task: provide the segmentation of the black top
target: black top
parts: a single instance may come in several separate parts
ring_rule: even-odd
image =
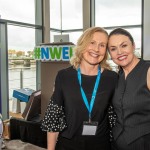
[[[132,142],[138,138],[146,134],[150,133],[150,91],[147,86],[147,73],[150,66],[150,64],[149,64],[143,60],[140,60],[133,70],[131,71],[125,79],[125,75],[123,70],[120,70],[119,75],[119,79],[117,87],[114,95],[113,102],[114,109],[117,115],[116,124],[113,129],[113,133],[115,140],[119,137],[120,134],[123,134],[125,139],[126,140],[128,144]]]
[[[79,82],[77,76],[77,72],[73,67],[69,67],[58,72],[57,77],[56,75],[55,87],[54,92],[51,98],[51,100],[47,108],[45,116],[42,123],[42,129],[46,131],[59,132],[61,136],[68,138],[70,138],[76,135],[82,135],[83,121],[88,121],[88,116],[89,114],[81,95]],[[117,79],[117,75],[114,71],[104,70],[101,75],[100,83],[98,89],[94,105],[91,116],[92,121],[96,121],[98,122],[98,126],[96,134],[96,136],[104,137],[108,131],[108,124],[107,111],[109,103],[110,102],[114,92],[115,86]],[[85,92],[87,98],[89,102],[90,102],[96,78],[96,76],[89,76],[81,74],[82,80],[82,86]]]

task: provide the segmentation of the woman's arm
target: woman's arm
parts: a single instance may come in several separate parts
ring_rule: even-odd
[[[147,78],[147,84],[149,91],[150,89],[150,68],[148,69]]]
[[[47,132],[47,144],[48,150],[55,150],[55,147],[57,139],[59,132]]]

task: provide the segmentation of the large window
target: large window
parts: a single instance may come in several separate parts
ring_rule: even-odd
[[[83,24],[82,19],[83,18],[82,11],[82,0],[61,0],[62,2],[62,28],[63,30],[74,29],[81,29],[83,28]]]
[[[25,51],[26,54],[29,51],[33,51],[35,44],[35,29],[31,28],[22,27],[18,26],[8,25],[8,40],[9,46],[8,44],[8,49],[13,49],[18,51],[19,50]]]
[[[51,42],[54,42],[54,35],[65,34],[69,34],[70,43],[71,42],[76,43],[78,39],[82,32],[83,24],[82,17],[83,19],[82,6],[82,0],[50,0],[50,28],[51,28],[54,30],[50,32],[51,38]]]
[[[37,34],[37,30],[42,31],[42,16],[41,14],[42,2],[47,1],[37,0],[0,0],[0,17],[3,22],[6,23],[7,32],[7,36],[6,46],[8,43],[8,54],[9,58],[21,56],[24,57],[30,57],[31,52],[36,44],[42,43],[42,37],[41,32]],[[140,58],[141,54],[141,45],[142,9],[142,0],[126,0],[122,1],[118,0],[91,0],[95,2],[95,16],[91,16],[95,18],[95,26],[105,27],[108,32],[109,32],[118,26],[122,27],[130,31],[133,36],[135,40],[136,46],[136,53]],[[83,1],[81,0],[50,0],[50,37],[51,41],[49,42],[54,42],[54,35],[63,34],[69,34],[70,42],[76,44],[77,40],[83,31],[83,5],[82,7]],[[14,62],[9,61],[9,65],[13,66]],[[27,86],[27,83],[23,83],[24,86]],[[10,73],[9,76],[13,76]],[[20,83],[21,88],[22,83]]]
[[[32,58],[32,54],[35,44],[35,29],[23,27],[8,25],[8,56],[9,64],[8,62],[9,72],[9,97],[11,100],[12,94],[14,89],[26,88],[30,88],[36,90],[36,71],[35,66],[36,68],[35,62]]]
[[[30,23],[34,24],[35,22],[35,0],[0,0],[0,15],[2,19],[4,19],[16,21],[28,23]]]
[[[61,30],[61,13],[60,0],[50,0],[50,27],[52,28]]]
[[[114,0],[95,0],[95,11],[96,25],[102,26],[103,27],[120,26],[138,25],[141,25],[142,17],[142,0]]]
[[[3,58],[6,62],[8,59],[8,69],[7,67],[8,73],[6,70],[6,74],[8,74],[8,85],[6,85],[9,92],[7,93],[6,94],[6,90],[4,94],[9,96],[10,112],[12,108],[13,89],[27,88],[30,88],[34,90],[37,90],[37,77],[39,76],[36,71],[36,61],[32,59],[34,58],[32,57],[34,46],[35,48],[36,43],[42,43],[42,17],[41,19],[42,13],[41,14],[42,10],[41,11],[42,5],[42,0],[12,0],[14,1],[8,0],[0,0],[0,20],[5,26],[6,30],[4,31],[7,39],[2,43],[6,48],[2,50],[5,51],[7,55],[8,53],[8,58]],[[5,99],[4,104],[6,100],[7,99]],[[7,115],[7,111],[6,109],[6,113]]]

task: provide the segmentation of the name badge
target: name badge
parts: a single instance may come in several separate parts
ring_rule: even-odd
[[[98,122],[95,122],[91,121],[93,122],[84,121],[83,124],[83,128],[82,135],[95,135],[96,133],[97,128],[98,124]]]

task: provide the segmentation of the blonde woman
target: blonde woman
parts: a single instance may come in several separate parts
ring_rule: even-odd
[[[70,59],[71,67],[64,69],[59,71],[56,77],[55,84],[55,88],[54,92],[52,96],[43,120],[42,125],[43,130],[47,131],[48,143],[48,150],[110,150],[109,132],[108,125],[108,120],[107,111],[109,103],[113,95],[114,90],[117,79],[117,74],[114,72],[109,70],[110,68],[106,62],[107,58],[107,53],[106,51],[107,47],[108,35],[106,31],[102,28],[98,27],[93,27],[86,30],[80,37],[74,50],[74,56]]]

